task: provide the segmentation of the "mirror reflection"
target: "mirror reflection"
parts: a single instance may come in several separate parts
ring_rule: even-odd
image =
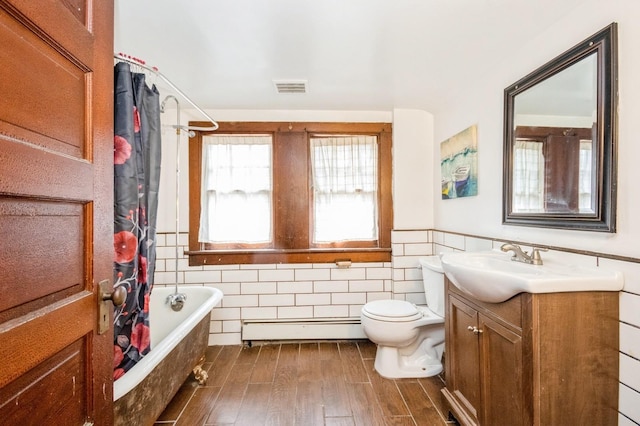
[[[597,69],[596,54],[593,53],[570,67],[517,95],[514,100],[513,189],[512,212],[544,213],[548,212],[595,213],[595,192],[593,174],[594,131],[597,127]]]
[[[503,223],[508,224],[615,232],[615,146],[616,54],[616,24],[614,23],[505,89],[505,129]]]

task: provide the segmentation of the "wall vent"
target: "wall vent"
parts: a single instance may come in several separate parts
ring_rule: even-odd
[[[272,80],[275,86],[278,93],[289,94],[302,94],[307,93],[307,80]]]

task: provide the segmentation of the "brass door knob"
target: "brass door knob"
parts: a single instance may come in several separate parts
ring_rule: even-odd
[[[125,302],[127,294],[127,290],[123,286],[119,286],[112,291],[114,292],[102,292],[102,301],[111,300],[115,306],[121,306]]]

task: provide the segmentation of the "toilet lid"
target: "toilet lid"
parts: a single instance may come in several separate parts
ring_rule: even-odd
[[[422,313],[410,302],[399,300],[378,300],[367,303],[363,306],[362,311],[363,314],[371,318],[383,321],[410,321],[418,319],[422,317]]]

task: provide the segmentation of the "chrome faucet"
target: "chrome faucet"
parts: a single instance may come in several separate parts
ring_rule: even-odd
[[[530,256],[527,252],[522,250],[519,245],[510,243],[506,243],[500,247],[501,251],[506,252],[511,251],[514,253],[511,260],[534,265],[542,265],[543,263],[540,253],[542,251],[547,251],[547,249],[543,248],[534,247]]]

